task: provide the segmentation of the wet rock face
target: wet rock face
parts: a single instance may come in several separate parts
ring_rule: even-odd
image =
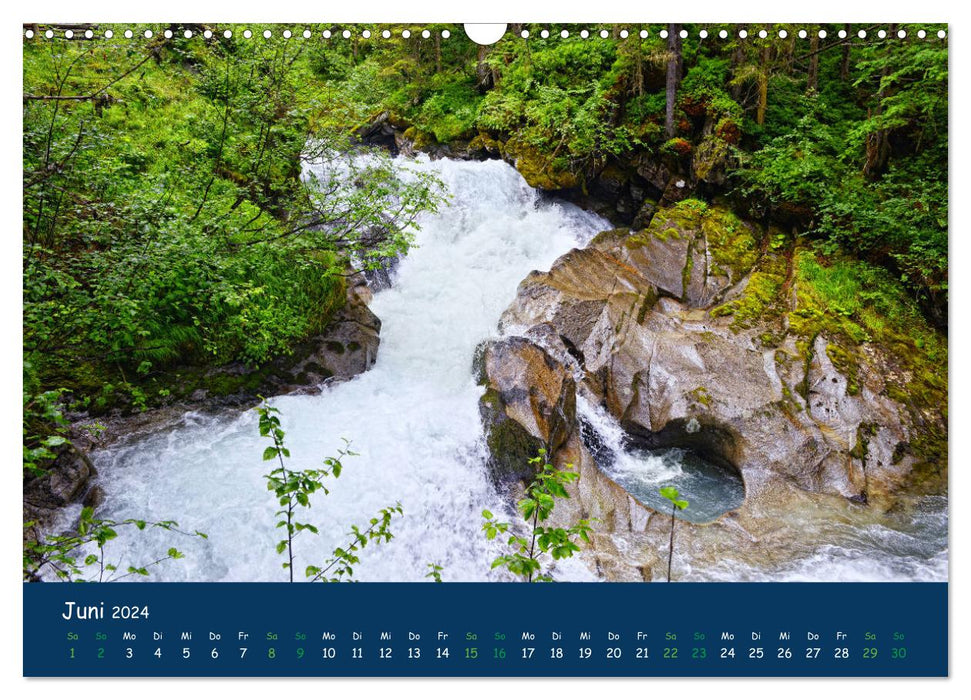
[[[503,330],[525,333],[546,323],[554,328],[579,367],[581,389],[617,417],[628,432],[655,447],[689,447],[718,462],[729,463],[745,472],[768,471],[806,490],[865,500],[874,491],[892,491],[908,468],[906,457],[892,466],[886,456],[893,441],[907,439],[906,412],[873,386],[850,396],[846,379],[827,356],[828,339],[820,335],[813,340],[812,362],[800,363],[796,337],[784,334],[777,342],[766,341],[767,330],[758,318],[742,331],[710,311],[744,291],[756,247],[753,230],[740,222],[730,224],[737,230],[727,233],[705,223],[715,215],[694,216],[688,207],[658,212],[647,230],[633,233],[620,229],[599,235],[586,249],[569,251],[545,273],[534,272],[521,284],[517,298],[500,319]],[[862,453],[856,436],[862,424],[880,426]],[[734,246],[742,252],[727,260],[724,247]]]
[[[381,320],[366,306],[372,295],[363,277],[355,276],[348,290],[347,304],[341,309],[323,332],[303,345],[309,348],[309,352],[299,354],[300,359],[288,369],[296,379],[296,386],[283,387],[292,391],[300,386],[317,385],[325,381],[343,381],[369,370],[376,361],[380,339]]]
[[[782,255],[760,249],[761,232],[717,208],[696,211],[689,202],[656,212],[645,231],[612,230],[598,235],[586,248],[565,253],[547,272],[533,272],[521,283],[517,297],[501,317],[500,331],[521,336],[498,342],[482,369],[489,408],[487,423],[536,437],[533,447],[550,437],[528,399],[531,390],[541,391],[547,404],[567,405],[574,378],[577,392],[615,416],[637,445],[654,448],[685,447],[710,461],[738,469],[746,485],[746,503],[700,535],[696,547],[715,557],[714,542],[747,552],[776,528],[769,515],[823,501],[886,510],[892,506],[916,463],[907,448],[915,429],[911,413],[886,393],[879,366],[861,358],[851,380],[831,359],[840,356],[839,338],[798,334],[787,325],[796,282]],[[603,531],[633,533],[627,552],[638,552],[635,569],[651,571],[650,546],[663,546],[661,525],[652,536],[652,512],[598,471],[573,422],[557,434],[557,463],[581,464],[581,481],[571,506],[578,515],[600,517]],[[591,556],[606,558],[596,566],[604,571],[617,564],[615,556],[598,545]],[[779,277],[770,294],[762,294],[760,284]],[[493,441],[493,458],[500,460],[504,442]],[[871,347],[871,358],[884,351]]]
[[[487,389],[480,400],[480,410],[491,455],[490,465],[494,481],[501,485],[529,478],[532,472],[529,461],[536,456],[539,449],[556,451],[567,441],[576,423],[576,387],[573,379],[566,371],[563,365],[532,340],[521,337],[513,337],[487,343],[480,349],[477,360],[480,375]]]
[[[96,474],[94,466],[83,450],[70,441],[57,450],[57,456],[47,468],[47,473],[25,481],[23,487],[23,523],[32,522],[38,524],[24,529],[24,539],[34,541],[38,536],[37,525],[42,526],[51,521],[58,509],[83,499],[87,505],[96,501],[98,493],[91,493],[95,489],[89,489],[90,481]]]

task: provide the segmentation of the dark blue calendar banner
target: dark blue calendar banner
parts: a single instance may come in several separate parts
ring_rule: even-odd
[[[24,676],[336,676],[488,676],[946,676],[948,672],[947,583],[752,584],[377,584],[323,585],[301,584],[24,584]]]

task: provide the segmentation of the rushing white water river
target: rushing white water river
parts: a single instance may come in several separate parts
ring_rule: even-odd
[[[471,377],[475,345],[495,333],[499,315],[514,297],[519,282],[532,270],[548,268],[557,257],[610,225],[606,221],[567,204],[543,202],[512,167],[502,162],[419,161],[409,167],[431,170],[445,183],[452,200],[440,213],[423,217],[416,245],[397,267],[393,286],[376,294],[370,306],[382,321],[380,349],[375,367],[351,381],[327,388],[320,395],[276,397],[271,403],[279,408],[294,467],[316,467],[348,439],[359,456],[346,458],[342,477],[327,484],[331,494],[318,493],[304,519],[320,528],[319,538],[305,532],[295,541],[297,581],[307,564],[320,564],[335,547],[344,544],[351,524],[365,525],[380,508],[400,502],[405,515],[392,521],[393,541],[367,547],[353,573],[356,580],[423,581],[430,562],[442,566],[445,581],[487,580],[496,550],[481,534],[482,509],[506,512],[486,473],[478,404],[482,390]],[[189,413],[180,425],[95,455],[107,503],[100,517],[174,518],[185,528],[207,532],[208,541],[189,539],[168,533],[143,533],[111,546],[125,562],[148,562],[169,545],[181,548],[187,557],[156,570],[166,580],[217,581],[286,580],[275,546],[282,533],[274,527],[276,504],[262,477],[271,467],[260,459],[268,440],[259,437],[255,411],[214,418]],[[582,564],[560,567],[559,578],[591,578]]]
[[[408,166],[436,173],[452,197],[439,214],[423,216],[415,246],[396,268],[393,286],[375,294],[371,307],[382,321],[380,349],[375,367],[351,381],[324,388],[321,394],[277,397],[271,401],[280,411],[294,467],[318,467],[348,439],[358,456],[345,459],[343,476],[327,484],[331,494],[318,493],[300,519],[318,526],[321,535],[301,534],[295,542],[297,581],[308,564],[320,565],[335,547],[346,544],[350,525],[364,526],[381,508],[400,502],[405,514],[392,522],[393,541],[365,548],[352,578],[373,581],[422,581],[431,562],[442,567],[445,581],[494,580],[502,575],[489,567],[499,548],[482,537],[482,509],[514,518],[505,499],[497,495],[487,475],[478,404],[482,391],[471,376],[475,345],[495,334],[499,315],[513,299],[519,282],[533,269],[547,269],[558,256],[611,226],[605,220],[567,204],[544,201],[511,166],[499,161],[471,162],[421,159]],[[176,545],[186,558],[154,568],[150,579],[176,581],[282,581],[288,578],[275,547],[283,532],[275,527],[277,505],[263,478],[272,466],[261,458],[268,441],[259,436],[255,411],[228,411],[216,417],[189,412],[175,425],[146,434],[132,435],[93,456],[107,500],[97,515],[106,518],[176,519],[184,529],[207,532],[207,540],[150,530],[110,543],[109,561],[142,566]],[[762,570],[726,559],[711,568],[691,570],[686,578],[698,580],[947,580],[946,499],[924,502],[916,517],[858,527],[850,524],[782,569]],[[684,465],[625,453],[618,425],[587,407],[585,417],[617,455],[616,468],[652,486],[680,473]],[[557,567],[558,580],[590,580],[595,577],[576,559]],[[632,473],[643,462],[646,473]]]

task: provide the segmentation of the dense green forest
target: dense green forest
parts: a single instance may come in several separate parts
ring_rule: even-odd
[[[33,27],[38,36],[24,41],[23,136],[24,427],[29,467],[44,460],[60,400],[90,412],[155,405],[186,389],[183,368],[239,363],[257,368],[322,329],[343,302],[346,274],[408,250],[418,214],[441,206],[444,195],[431,177],[398,179],[390,156],[319,183],[301,178],[306,160],[336,157],[386,123],[415,150],[466,157],[506,157],[534,185],[576,200],[630,184],[631,173],[655,163],[686,176],[697,199],[729,201],[740,215],[777,227],[777,235],[816,252],[812,269],[832,315],[858,320],[867,304],[881,305],[887,288],[906,290],[887,309],[905,326],[914,313],[947,333],[948,46],[935,27],[869,26],[806,27],[789,25],[750,26],[742,39],[737,25],[563,26],[516,25],[495,47],[477,47],[455,25],[355,26],[347,38],[342,27],[306,27],[252,26],[252,39],[201,25],[134,26],[135,38],[104,38],[105,26],[81,27],[70,40],[61,28]],[[613,212],[629,224],[638,212]]]

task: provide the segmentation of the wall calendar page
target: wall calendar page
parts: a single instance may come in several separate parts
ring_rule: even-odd
[[[22,24],[23,669],[26,678],[361,678],[948,677],[949,667],[948,179],[949,27],[947,23],[90,23]]]

